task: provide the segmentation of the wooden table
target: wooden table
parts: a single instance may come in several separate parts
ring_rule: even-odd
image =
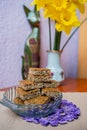
[[[58,87],[60,91],[65,92],[87,92],[87,79],[66,79],[62,84],[62,85]]]
[[[58,86],[59,90],[63,92],[87,92],[87,79],[67,79],[61,84],[63,85]],[[0,91],[2,91],[6,89],[7,88],[3,89],[0,89]]]

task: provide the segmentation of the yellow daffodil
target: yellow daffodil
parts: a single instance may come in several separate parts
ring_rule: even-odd
[[[67,7],[67,0],[52,0],[51,5],[56,9],[60,11],[65,8]]]
[[[84,13],[85,9],[85,5],[84,5],[86,1],[87,3],[87,0],[68,0],[68,2],[70,9],[76,9],[74,10],[79,9],[80,12],[83,13]]]
[[[66,11],[66,12],[65,14],[65,10],[64,13],[63,11],[60,17],[60,22],[59,19],[57,21],[55,26],[58,31],[65,31],[68,35],[73,27],[77,27],[81,24],[80,23],[77,17],[75,12],[74,11],[72,12]]]
[[[78,27],[80,25],[80,21],[78,19],[76,11],[78,10],[82,13],[84,13],[85,9],[85,4],[87,1],[87,0],[33,0],[32,4],[35,5],[36,5],[38,11],[39,10],[42,8],[43,10],[43,14],[45,18],[49,18],[54,21],[55,21],[55,25],[57,37],[58,35],[59,37],[58,33],[61,33],[63,31],[67,33],[65,34],[70,34],[71,31],[73,27]],[[57,48],[56,49],[56,50],[60,48],[59,47]],[[60,47],[60,43],[58,43],[59,44]],[[56,44],[58,44],[56,43],[54,43]],[[55,46],[56,46],[56,45],[53,45]],[[58,38],[57,39],[58,41]]]
[[[37,10],[40,10],[41,8],[45,8],[48,3],[50,5],[52,0],[35,0],[30,4],[35,5],[37,6]]]
[[[63,9],[67,8],[67,0],[62,0],[58,1],[56,0],[52,0],[50,4],[51,5],[47,4],[44,9],[44,15],[45,17],[49,17],[53,20],[56,20],[59,14],[61,13]]]
[[[37,10],[40,10],[42,7],[44,11],[44,17],[49,18],[55,21],[56,21],[56,25],[55,26],[58,31],[65,31],[68,35],[70,32],[70,31],[72,28],[73,27],[79,26],[80,23],[77,17],[76,13],[76,9],[79,9],[81,13],[83,13],[85,8],[84,4],[87,0],[42,0],[44,1],[40,0],[35,0],[31,3],[34,4],[37,6]]]
[[[52,6],[47,6],[47,8],[45,8],[44,13],[44,17],[49,18],[50,18],[55,21],[56,21],[57,18],[58,20],[60,13],[60,11],[58,11],[53,7],[55,6],[50,5]]]

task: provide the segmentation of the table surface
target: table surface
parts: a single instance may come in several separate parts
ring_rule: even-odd
[[[87,92],[87,79],[69,79],[71,78],[67,79],[64,81],[63,82],[59,87],[58,85],[59,90],[63,92]],[[2,91],[6,89],[7,88],[4,89],[0,89],[0,91]],[[6,87],[8,88],[10,87]]]
[[[62,85],[58,87],[60,91],[65,92],[87,92],[87,79],[66,79],[62,84]]]
[[[46,127],[45,127],[40,124],[36,124],[31,122],[31,123],[24,121],[26,120],[20,119],[22,118],[18,116],[14,113],[8,108],[3,106],[3,105],[0,104],[0,130],[87,130],[87,100],[86,102],[87,96],[87,92],[66,92],[68,93],[63,93],[63,99],[67,100],[74,103],[77,107],[79,107],[81,112],[81,116],[77,119],[71,122],[67,122],[69,123],[64,125],[59,125],[55,127],[50,126],[50,125]],[[2,93],[4,92],[0,92],[0,97],[2,97],[1,93]]]
[[[25,130],[23,129],[30,130],[41,130],[39,129],[46,130],[63,130],[61,129],[66,130],[87,130],[87,101],[86,103],[87,95],[87,79],[67,79],[59,86],[58,87],[60,91],[64,92],[63,95],[63,99],[68,100],[72,102],[78,106],[76,107],[79,107],[81,111],[81,115],[78,119],[68,123],[69,124],[63,125],[58,125],[57,127],[53,127],[51,126],[45,127],[39,124],[31,123],[29,123],[23,120],[9,109],[10,108],[4,107],[4,106],[0,104],[0,115],[1,113],[0,120],[0,130]],[[6,88],[2,89],[1,88],[0,95],[1,100],[3,96],[3,90],[6,90]]]

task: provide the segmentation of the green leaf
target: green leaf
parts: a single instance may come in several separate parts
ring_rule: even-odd
[[[59,31],[55,30],[55,37],[54,41],[55,39],[54,44],[54,48],[52,49],[57,50],[58,50],[59,52],[60,48],[61,37],[61,33],[63,32],[57,32]]]

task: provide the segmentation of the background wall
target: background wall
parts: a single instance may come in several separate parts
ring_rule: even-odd
[[[23,54],[25,41],[27,37],[31,32],[31,29],[27,21],[23,8],[23,4],[25,4],[27,7],[32,8],[30,5],[30,4],[32,0],[14,0],[16,1],[10,0],[0,0],[0,88],[17,85],[19,80],[23,79],[22,78],[21,73],[21,57]],[[65,73],[65,77],[76,77],[77,75],[77,67],[78,51],[77,53],[78,47],[78,34],[76,34],[72,39],[68,45],[65,49],[61,56],[61,63]],[[41,62],[41,67],[46,67],[47,61],[47,55],[46,50],[50,49],[49,48],[48,29],[48,24],[47,19],[44,19],[41,14],[41,49],[40,53],[41,55],[41,59],[40,64]],[[63,34],[62,39],[62,43],[63,45],[67,38],[67,37]],[[52,25],[52,33],[54,33],[53,26],[53,22]],[[53,37],[53,34],[52,35]]]
[[[79,44],[78,51],[79,49],[78,54],[78,77],[81,78],[87,78],[87,20],[82,26],[80,29],[79,38]],[[86,5],[86,10],[84,14],[85,15],[80,15],[81,22],[85,17],[86,19],[87,16],[87,3]]]
[[[26,39],[28,35],[31,31],[31,29],[27,21],[23,8],[23,4],[27,5],[28,7],[31,0],[14,0],[16,1],[10,0],[0,0],[0,87],[6,87],[10,86],[17,85],[19,80],[22,78],[21,75],[21,57],[23,54],[24,44]]]

